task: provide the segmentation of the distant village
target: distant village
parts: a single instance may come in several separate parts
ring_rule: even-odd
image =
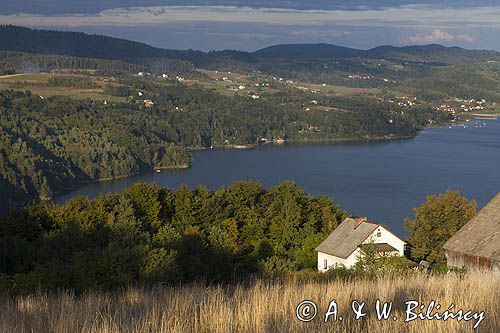
[[[313,84],[299,83],[292,80],[277,76],[266,76],[259,73],[247,74],[220,71],[216,70],[212,71],[204,70],[202,73],[208,76],[209,80],[202,80],[188,79],[180,75],[170,75],[165,73],[155,74],[148,72],[137,72],[136,77],[145,77],[157,80],[163,80],[169,83],[176,83],[191,84],[200,83],[211,89],[227,94],[231,93],[247,97],[254,100],[262,99],[263,94],[275,92],[284,87],[295,89],[299,91],[317,94],[325,90],[330,92],[335,91],[337,87],[323,83]],[[397,113],[404,115],[405,111],[424,105],[429,105],[439,111],[447,113],[453,116],[452,122],[460,119],[460,115],[473,115],[496,110],[498,104],[489,102],[483,98],[472,99],[456,98],[449,98],[433,105],[414,96],[399,95],[392,97],[377,97],[378,100],[386,105],[388,113]],[[345,77],[347,81],[368,80],[388,84],[396,83],[396,81],[386,78],[367,75],[352,74]],[[319,110],[328,111],[343,111],[331,106],[320,105],[316,98],[303,103],[303,111]],[[321,127],[313,123],[299,129],[300,134],[312,135],[321,133]],[[149,98],[143,98],[143,93],[139,92],[135,102],[142,104],[144,108],[151,108],[155,107],[155,101]],[[276,142],[281,143],[282,139],[272,140],[265,138],[261,138],[260,143]],[[172,111],[183,111],[182,107],[176,106]],[[392,124],[394,120],[389,118],[387,123]],[[433,121],[429,120],[428,124],[433,126]],[[348,87],[344,89],[363,89]]]

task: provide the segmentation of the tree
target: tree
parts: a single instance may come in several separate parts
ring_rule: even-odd
[[[403,256],[390,253],[386,253],[380,252],[375,242],[370,241],[362,246],[359,254],[357,258],[357,261],[353,268],[356,273],[372,275],[389,274],[395,274],[400,275],[409,272],[408,263],[408,259]]]
[[[470,202],[457,191],[448,190],[447,193],[428,196],[425,203],[421,206],[415,209],[415,218],[413,221],[406,217],[405,223],[409,236],[407,240],[411,247],[410,252],[412,259],[425,260],[429,262],[433,268],[443,267],[446,263],[443,247],[444,243],[452,236],[476,214],[477,205],[474,200]]]

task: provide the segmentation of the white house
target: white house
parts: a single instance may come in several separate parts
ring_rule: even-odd
[[[325,272],[330,268],[342,265],[347,268],[352,267],[357,261],[360,255],[362,245],[371,243],[376,245],[380,253],[403,256],[404,252],[405,242],[399,238],[382,225],[368,222],[366,218],[361,218],[349,217],[342,222],[316,249],[318,256],[318,271]]]

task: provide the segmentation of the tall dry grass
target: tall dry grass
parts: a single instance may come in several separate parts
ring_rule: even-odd
[[[458,307],[475,311],[484,310],[486,317],[479,326],[477,332],[500,332],[500,275],[470,274],[462,278],[454,275],[442,276],[428,276],[421,274],[407,277],[385,277],[374,280],[364,279],[349,281],[338,280],[329,282],[301,281],[297,279],[290,279],[282,283],[257,281],[249,286],[210,286],[194,285],[175,287],[160,287],[151,289],[131,288],[123,291],[87,293],[79,297],[67,292],[26,296],[0,296],[0,331],[5,332],[433,332],[472,332],[473,321],[416,321],[405,323],[403,302],[412,299],[428,304],[433,299],[445,307],[454,302]],[[319,316],[309,323],[300,322],[295,315],[296,305],[304,299],[313,300],[318,304]],[[373,304],[377,298],[395,302],[397,320],[378,321],[375,317]],[[329,303],[333,299],[337,300],[343,321],[323,323],[322,319]],[[350,305],[353,299],[367,301],[368,316],[358,321],[354,321]]]

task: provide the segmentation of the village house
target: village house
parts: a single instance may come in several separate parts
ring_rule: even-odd
[[[500,273],[500,192],[474,217],[446,242],[444,246],[448,266],[458,268],[464,267],[470,270],[486,270]]]
[[[325,272],[331,268],[342,266],[349,268],[356,264],[357,260],[361,255],[361,248],[367,244],[375,244],[380,254],[403,256],[406,243],[400,239],[382,225],[370,222],[364,217],[348,217],[316,248],[318,261],[318,271]]]
[[[320,132],[320,127],[315,125],[311,125],[308,127],[308,131],[311,132]]]
[[[151,100],[148,99],[143,101],[144,102],[144,106],[147,108],[152,108],[154,106],[154,102]]]

